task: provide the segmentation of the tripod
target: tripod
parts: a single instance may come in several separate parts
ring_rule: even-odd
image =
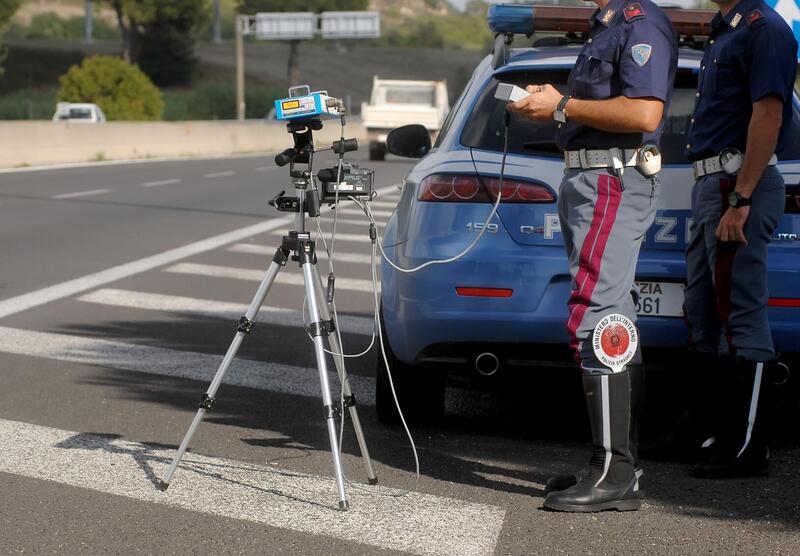
[[[289,130],[295,138],[295,148],[286,150],[275,158],[279,165],[291,162],[290,174],[294,179],[295,197],[278,194],[270,203],[282,212],[295,212],[295,228],[282,238],[263,279],[245,314],[239,321],[236,334],[206,392],[202,395],[198,410],[185,435],[171,465],[161,483],[162,490],[166,490],[193,436],[208,410],[214,409],[216,393],[245,336],[252,331],[256,317],[278,273],[290,259],[297,262],[302,270],[311,321],[309,332],[313,340],[321,387],[324,415],[328,429],[340,510],[346,511],[348,506],[338,442],[335,418],[337,410],[332,401],[324,339],[326,336],[334,357],[334,363],[342,388],[343,406],[348,409],[365,466],[369,484],[377,484],[377,478],[373,469],[344,362],[344,354],[338,338],[328,302],[332,302],[332,295],[326,296],[316,264],[315,242],[305,228],[305,215],[319,216],[319,198],[314,190],[307,191],[312,183],[313,145],[312,130],[321,128],[320,121],[307,124],[289,124]],[[302,172],[293,170],[295,161],[308,163],[308,170]],[[340,152],[340,162],[344,152]]]

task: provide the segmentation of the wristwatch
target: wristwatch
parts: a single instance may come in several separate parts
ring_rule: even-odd
[[[744,197],[736,191],[729,194],[728,199],[729,206],[733,208],[737,208],[746,206],[750,206],[752,203],[752,199]]]
[[[571,95],[564,95],[561,99],[553,113],[553,117],[556,122],[563,124],[567,122],[567,115],[565,109],[567,102],[571,99]]]

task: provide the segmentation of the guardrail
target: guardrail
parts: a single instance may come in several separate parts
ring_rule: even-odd
[[[264,121],[109,122],[101,124],[83,124],[43,121],[0,121],[0,168],[6,168],[110,160],[220,156],[239,154],[279,152],[293,144],[283,122]],[[339,137],[340,130],[338,120],[326,121],[323,131],[315,133],[317,144],[324,147]],[[348,118],[346,137],[356,137],[362,144],[366,137],[359,118]]]

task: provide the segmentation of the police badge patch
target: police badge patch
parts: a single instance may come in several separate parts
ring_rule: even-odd
[[[651,55],[652,51],[652,46],[647,44],[641,43],[643,44],[636,44],[631,47],[632,56],[635,62],[640,66],[644,66],[648,61]]]

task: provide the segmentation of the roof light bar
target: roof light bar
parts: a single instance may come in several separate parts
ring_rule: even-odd
[[[595,11],[594,7],[568,6],[543,6],[524,4],[494,4],[489,7],[487,17],[490,29],[496,34],[520,34],[529,35],[535,32],[578,33],[587,33],[590,29],[590,18]],[[710,32],[710,24],[715,12],[707,10],[685,10],[678,8],[664,8],[664,12],[671,20],[678,35],[686,37],[701,37],[708,36]]]

